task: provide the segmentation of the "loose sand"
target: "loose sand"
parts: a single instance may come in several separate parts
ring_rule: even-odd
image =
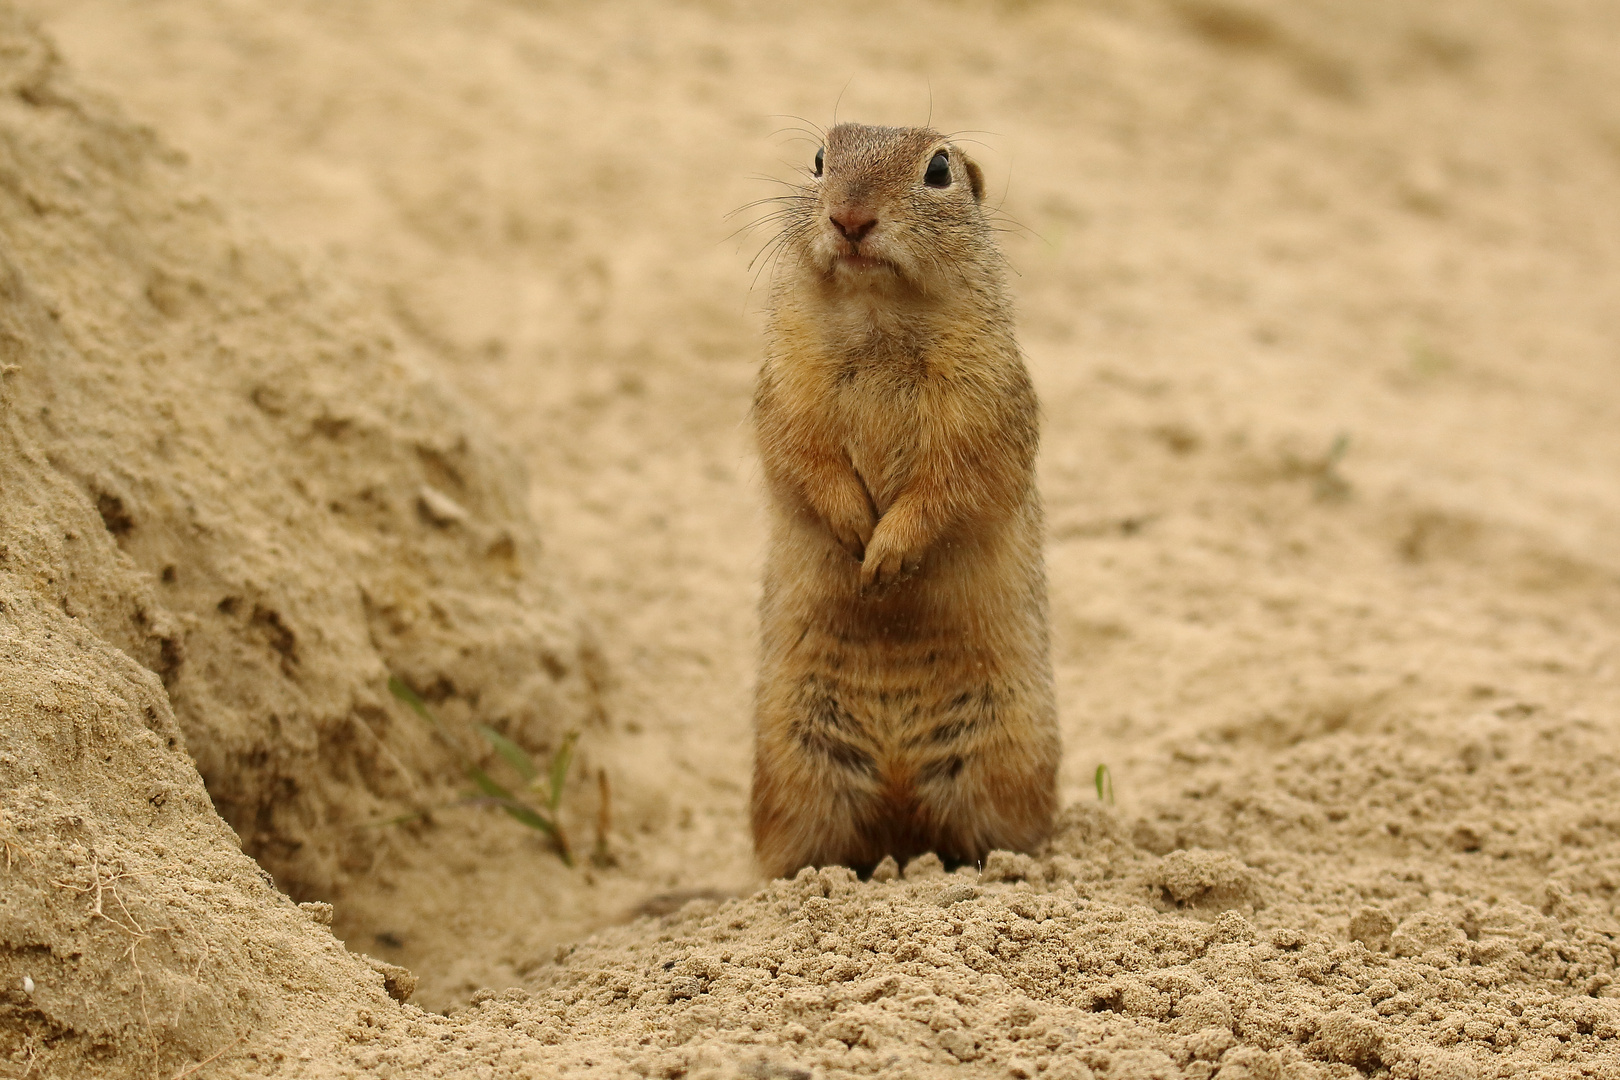
[[[5,875],[0,924],[0,1075],[169,1077],[219,1052],[191,1076],[638,1076],[1620,1077],[1620,142],[1620,10],[1596,0],[832,4],[792,11],[725,5],[24,0],[64,60],[25,30],[7,29],[0,179],[9,264],[6,382],[6,563]],[[1050,850],[949,876],[925,864],[868,884],[835,869],[767,885],[753,877],[745,832],[748,714],[762,515],[746,423],[762,296],[734,210],[792,176],[833,114],[939,126],[974,140],[1006,218],[1024,344],[1047,414],[1042,457],[1068,810]],[[583,850],[610,789],[606,857],[566,870],[538,837],[485,808],[457,807],[405,828],[360,825],[453,795],[454,772],[382,688],[390,669],[432,695],[452,725],[493,722],[539,754],[577,728],[583,757],[564,806]],[[290,901],[265,885],[212,812],[182,741],[217,807]],[[647,899],[686,890],[715,896],[630,921]],[[1091,781],[1108,763],[1119,805],[1100,804]],[[41,413],[47,386],[70,402],[65,422]]]

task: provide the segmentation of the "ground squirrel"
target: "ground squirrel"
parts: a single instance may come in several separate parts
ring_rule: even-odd
[[[755,398],[755,423],[770,496],[770,535],[761,608],[762,654],[756,709],[752,826],[759,863],[771,875],[787,875],[806,865],[842,864],[865,870],[891,855],[900,861],[930,850],[957,864],[975,862],[995,848],[1028,849],[1048,835],[1054,814],[1059,746],[1049,654],[1041,513],[1032,473],[1038,438],[1038,406],[1014,336],[1011,308],[978,166],[933,129],[873,127],[844,123],[829,130],[806,185],[782,200],[779,260],[771,287],[766,354]]]

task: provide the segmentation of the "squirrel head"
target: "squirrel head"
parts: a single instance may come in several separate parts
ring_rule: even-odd
[[[817,150],[807,183],[787,203],[783,227],[784,253],[796,257],[797,268],[817,276],[834,290],[946,294],[999,281],[1001,259],[983,203],[984,181],[980,167],[939,132],[926,128],[894,128],[842,123],[827,131],[824,145]]]

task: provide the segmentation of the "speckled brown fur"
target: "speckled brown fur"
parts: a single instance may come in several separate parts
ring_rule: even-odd
[[[772,285],[767,351],[756,394],[755,419],[770,496],[771,536],[765,574],[752,814],[756,853],[767,873],[786,876],[804,865],[843,864],[860,868],[933,850],[948,860],[972,862],[994,848],[1028,849],[1042,841],[1052,825],[1059,746],[1049,658],[1041,514],[1032,474],[1039,430],[1036,399],[1016,343],[1000,253],[982,205],[983,181],[977,166],[936,131],[840,124],[827,133],[823,172],[785,202],[779,267]],[[950,182],[925,183],[931,161],[943,151]]]

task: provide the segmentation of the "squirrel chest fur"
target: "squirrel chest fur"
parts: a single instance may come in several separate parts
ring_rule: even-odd
[[[983,207],[979,168],[936,131],[841,124],[829,131],[809,183],[784,201],[780,264],[772,285],[767,351],[755,400],[755,420],[770,499],[770,536],[762,602],[762,654],[756,702],[752,824],[757,855],[766,872],[785,876],[806,865],[844,864],[865,870],[890,855],[901,861],[930,850],[955,863],[977,861],[994,848],[1030,849],[1051,830],[1059,752],[1048,645],[1041,514],[1033,477],[1039,410],[1016,343],[1000,255]]]

